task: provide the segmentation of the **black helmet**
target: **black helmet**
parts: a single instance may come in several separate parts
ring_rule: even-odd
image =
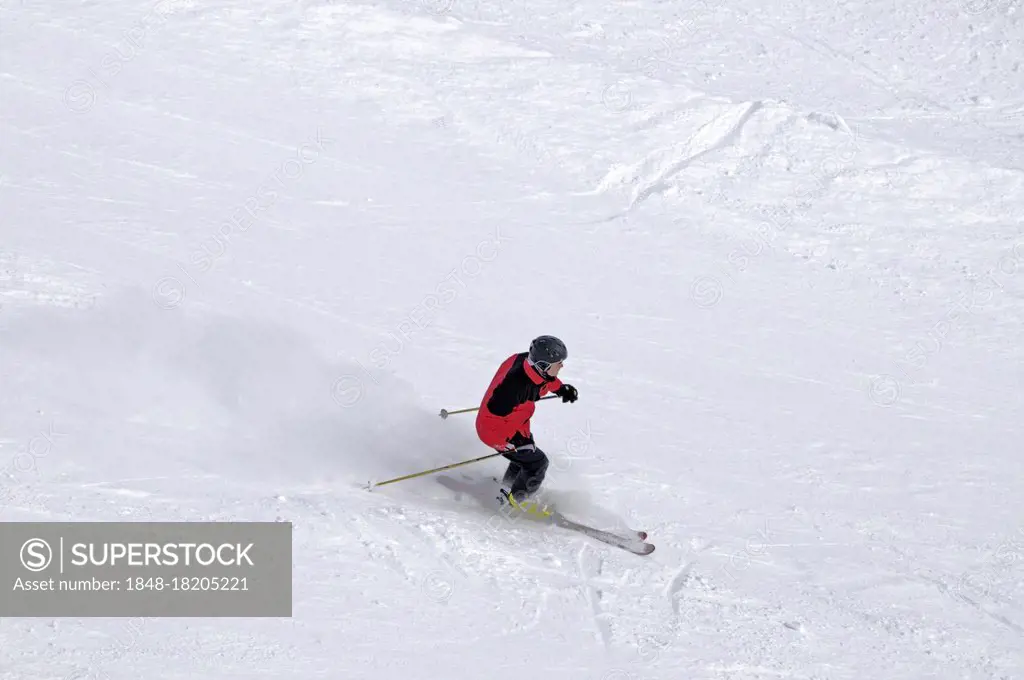
[[[531,343],[528,358],[531,364],[535,366],[545,373],[551,364],[557,363],[567,358],[567,350],[565,344],[557,338],[552,336],[545,335],[535,338]]]

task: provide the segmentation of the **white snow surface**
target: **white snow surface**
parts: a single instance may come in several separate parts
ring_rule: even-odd
[[[183,0],[44,3],[9,0],[0,10],[0,521],[285,521],[294,523],[292,618],[0,619],[0,677],[5,680],[557,678],[561,680],[924,679],[1020,680],[1024,675],[1024,11],[1021,0],[769,2],[481,0]],[[550,332],[570,348],[562,378],[580,390],[577,403],[540,402],[533,430],[552,460],[545,489],[576,520],[648,530],[657,551],[642,558],[566,531],[511,521],[494,511],[491,478],[504,470],[495,459],[367,491],[365,484],[484,455],[470,413],[438,418],[439,410],[476,407],[500,361]]]

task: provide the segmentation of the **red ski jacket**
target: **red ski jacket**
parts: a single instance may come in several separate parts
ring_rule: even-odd
[[[557,391],[563,384],[558,378],[546,378],[527,363],[527,351],[509,356],[497,370],[482,400],[476,419],[476,428],[480,440],[487,445],[498,450],[504,450],[507,442],[517,433],[530,438],[530,421],[535,409],[535,401],[546,394]]]

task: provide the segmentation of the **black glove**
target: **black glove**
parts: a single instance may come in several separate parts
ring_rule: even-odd
[[[562,398],[563,403],[576,401],[578,397],[577,390],[571,385],[567,384],[563,384],[559,389],[555,391],[556,395]]]

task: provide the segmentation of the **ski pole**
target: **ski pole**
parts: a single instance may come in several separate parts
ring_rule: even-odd
[[[479,410],[480,406],[476,407],[468,408],[453,411],[449,411],[442,408],[439,415],[442,419],[446,419],[450,415],[461,413],[470,412]],[[545,400],[559,397],[553,394],[537,399],[540,400]]]
[[[371,490],[376,487],[422,476],[433,473],[442,471],[502,455],[501,451],[495,453],[464,461],[437,468],[400,477],[377,483],[369,483],[366,490]]]

